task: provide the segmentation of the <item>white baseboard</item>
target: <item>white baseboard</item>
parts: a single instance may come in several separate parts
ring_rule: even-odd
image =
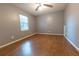
[[[1,46],[0,47],[1,48],[2,48],[9,45],[22,40],[31,36],[35,35],[35,33],[33,34],[31,34],[21,38],[14,41],[8,43]]]
[[[52,35],[65,35],[63,34],[59,34],[47,33],[38,33],[36,34],[41,34]]]
[[[37,34],[42,34],[53,35],[64,35],[62,34],[58,34],[46,33],[33,33],[35,34],[31,34],[21,38],[14,41],[8,43],[1,46],[0,47],[1,48],[2,48],[9,45],[22,40],[29,37],[34,35]]]
[[[73,42],[69,40],[69,37],[68,39],[65,35],[63,36],[67,39],[68,43],[69,41],[71,45],[78,51],[79,51],[79,49]]]

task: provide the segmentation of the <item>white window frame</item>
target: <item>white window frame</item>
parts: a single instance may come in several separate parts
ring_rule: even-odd
[[[29,30],[29,21],[28,17],[20,14],[19,16],[20,20],[20,29],[21,31],[25,31]],[[25,20],[26,20],[26,21],[25,22]],[[24,24],[25,23],[27,24]],[[27,27],[26,28],[26,26],[27,26]]]

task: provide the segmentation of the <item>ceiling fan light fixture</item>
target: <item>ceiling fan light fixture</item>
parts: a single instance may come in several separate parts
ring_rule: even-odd
[[[39,4],[35,10],[36,11],[42,6],[44,6],[52,8],[54,6],[52,5],[41,3],[37,3],[35,4]]]

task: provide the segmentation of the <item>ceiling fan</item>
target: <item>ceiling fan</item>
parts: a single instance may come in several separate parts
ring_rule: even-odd
[[[35,11],[39,11],[37,10],[42,6],[44,6],[52,8],[54,6],[52,5],[46,4],[36,3],[39,4],[36,8]]]

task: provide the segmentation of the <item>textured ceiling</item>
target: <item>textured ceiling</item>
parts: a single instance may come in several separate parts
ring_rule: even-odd
[[[31,3],[14,3],[16,4],[12,4],[19,8],[34,15],[41,15],[42,14],[54,12],[64,10],[67,4],[65,3],[49,3],[49,4],[54,6],[55,7],[51,8],[45,6],[41,6],[38,11],[35,11],[35,10],[38,5],[39,4]]]

